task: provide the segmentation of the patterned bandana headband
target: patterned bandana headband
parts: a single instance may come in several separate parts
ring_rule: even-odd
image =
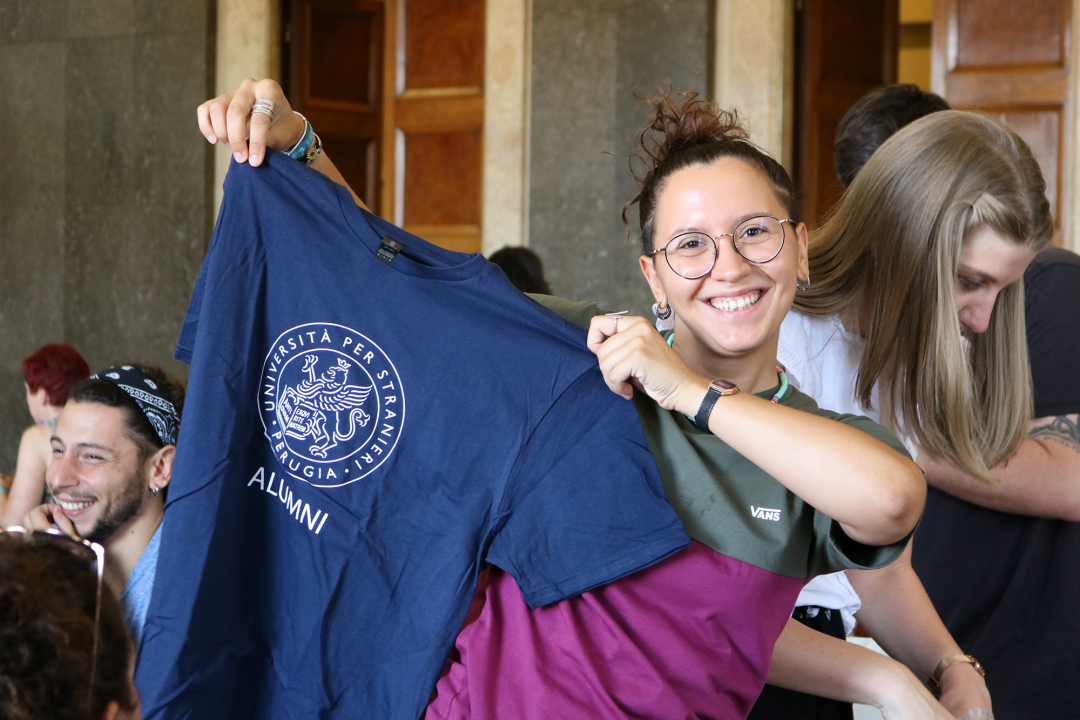
[[[90,378],[109,382],[117,386],[133,399],[153,427],[158,437],[164,445],[176,445],[180,424],[179,417],[173,404],[164,398],[155,382],[141,370],[132,366],[114,366],[100,371]]]

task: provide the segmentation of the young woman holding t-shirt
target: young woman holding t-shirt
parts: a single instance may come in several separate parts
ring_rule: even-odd
[[[696,542],[688,549],[649,569],[567,601],[530,611],[509,574],[493,567],[482,584],[427,718],[632,717],[743,717],[762,687],[773,646],[806,579],[826,571],[885,566],[899,555],[921,511],[925,488],[921,474],[891,432],[866,419],[826,412],[789,384],[775,362],[780,326],[807,271],[807,234],[796,213],[791,182],[781,166],[749,142],[733,116],[691,96],[682,103],[656,99],[650,127],[663,137],[642,155],[648,167],[640,195],[643,243],[642,269],[661,308],[674,310],[674,332],[664,338],[643,318],[596,315],[596,307],[549,300],[558,311],[590,327],[587,340],[611,389],[637,404],[649,446],[657,460],[668,497]],[[228,141],[239,160],[260,164],[266,147],[289,150],[306,131],[304,122],[292,114],[276,83],[247,81],[238,91],[200,106],[200,126],[210,142]],[[325,153],[311,167],[341,181]],[[261,98],[273,102],[274,114],[250,112]],[[937,705],[926,690],[920,699],[929,714]]]

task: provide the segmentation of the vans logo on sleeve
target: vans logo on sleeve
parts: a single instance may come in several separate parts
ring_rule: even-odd
[[[753,518],[778,522],[780,519],[781,510],[761,507],[756,507],[752,505],[750,507]]]

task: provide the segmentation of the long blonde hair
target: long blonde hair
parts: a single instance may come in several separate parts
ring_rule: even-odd
[[[814,316],[855,309],[867,341],[856,381],[857,400],[869,409],[873,388],[879,381],[882,421],[916,438],[922,449],[992,483],[990,469],[1014,454],[1026,436],[1032,413],[1032,391],[1026,339],[1022,280],[1004,288],[997,298],[987,331],[975,336],[966,351],[959,326],[955,287],[961,242],[974,228],[985,225],[1037,252],[1051,244],[1053,228],[1042,175],[1030,148],[1014,133],[984,116],[968,112],[944,111],[917,120],[886,141],[867,162],[823,226],[812,235],[809,246],[810,290],[796,296],[795,309]]]

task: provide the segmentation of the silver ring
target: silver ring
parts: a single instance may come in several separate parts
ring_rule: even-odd
[[[256,113],[265,115],[272,120],[275,114],[275,105],[273,101],[263,98],[259,98],[252,107],[252,114],[256,114]]]
[[[609,317],[613,318],[615,327],[613,334],[618,333],[618,322],[621,316],[625,315],[630,311],[622,311],[618,312],[610,313],[605,314]]]

